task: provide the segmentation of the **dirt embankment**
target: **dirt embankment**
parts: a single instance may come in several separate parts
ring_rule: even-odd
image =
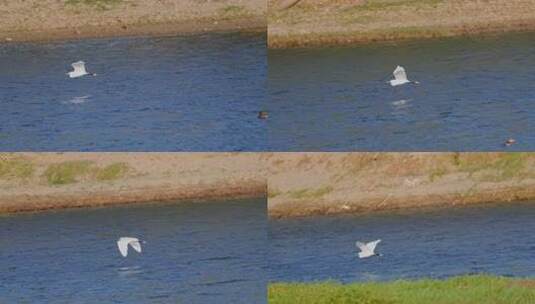
[[[268,213],[272,217],[285,217],[343,213],[358,213],[406,208],[440,207],[479,203],[535,200],[535,153],[0,153],[0,213],[63,208],[159,201],[175,201],[257,197],[268,197]]]
[[[421,38],[431,38],[488,33],[499,33],[513,31],[535,31],[535,0],[301,0],[293,7],[286,9],[279,9],[294,0],[268,0],[269,7],[268,18],[268,44],[270,48],[281,48],[311,46],[335,45]]]
[[[0,5],[0,43],[6,41],[45,41],[50,40],[145,35],[149,36],[182,34],[212,31],[265,31],[267,25],[266,20],[266,4],[265,0],[119,0],[1,0]]]
[[[353,213],[405,208],[417,208],[435,206],[449,206],[490,202],[503,202],[535,199],[535,153],[294,153],[264,154],[268,172],[268,210],[271,217],[283,217],[346,213]]]
[[[95,206],[141,202],[220,199],[228,199],[266,196],[266,181],[260,167],[259,155],[248,153],[235,154],[231,153],[1,153],[0,158],[0,213],[41,210],[59,208]]]

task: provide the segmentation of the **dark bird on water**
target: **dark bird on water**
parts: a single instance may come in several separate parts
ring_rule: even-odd
[[[510,146],[516,143],[516,140],[512,138],[510,138],[508,139],[504,142],[505,147],[506,146]]]
[[[266,111],[259,111],[258,114],[257,118],[258,117],[260,119],[267,119],[268,117],[268,112]]]

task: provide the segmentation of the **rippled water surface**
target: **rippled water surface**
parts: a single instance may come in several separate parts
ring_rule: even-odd
[[[230,202],[219,202],[196,204],[145,205],[99,209],[86,209],[18,215],[0,217],[0,303],[94,303],[98,302],[135,303],[265,303],[265,287],[266,205],[264,199]],[[131,249],[127,258],[120,256],[115,241],[122,236],[135,236],[145,241],[141,255]]]
[[[510,34],[505,36],[473,39],[461,38],[339,48],[270,50],[268,56],[269,142],[270,149],[280,151],[337,151],[346,150],[407,151],[462,151],[535,150],[535,71],[535,34]],[[397,65],[405,66],[410,79],[419,81],[421,85],[409,85],[393,88],[386,82]],[[501,144],[510,136],[518,141],[516,145],[506,148]]]
[[[182,37],[88,40],[69,42],[25,44],[0,44],[0,150],[9,151],[34,150],[55,151],[59,150],[108,151],[216,151],[263,150],[265,140],[265,121],[258,120],[256,116],[265,98],[266,56],[265,34],[210,34]],[[65,73],[71,69],[70,64],[79,60],[85,60],[88,71],[98,76],[69,79]]]
[[[441,278],[456,275],[476,273],[489,273],[507,276],[529,277],[535,275],[535,238],[533,234],[535,227],[535,202],[528,203],[502,204],[423,211],[416,213],[387,213],[359,216],[316,217],[312,218],[270,221],[268,239],[269,243],[268,260],[270,281],[308,281],[332,279],[344,282],[374,280],[386,280],[429,277]],[[382,239],[376,250],[384,256],[358,260],[355,241],[371,241],[376,239]]]

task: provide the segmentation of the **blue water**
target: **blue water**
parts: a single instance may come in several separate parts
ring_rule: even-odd
[[[526,277],[535,275],[535,238],[533,234],[535,227],[535,202],[528,203],[502,204],[439,209],[417,212],[395,212],[355,216],[339,216],[317,217],[283,220],[269,220],[268,248],[269,281],[311,281],[332,279],[344,282],[378,280],[410,279],[426,277],[441,278],[463,274],[486,273],[508,276]],[[358,260],[355,241],[371,241],[376,239],[383,239],[375,250],[384,256]]]
[[[495,37],[457,38],[349,47],[273,50],[268,51],[268,104],[266,108],[270,111],[268,134],[269,149],[279,151],[466,151],[535,150],[535,71],[535,33],[525,34],[511,34]],[[420,86],[409,85],[393,88],[386,82],[397,65],[405,66],[410,80],[420,81]],[[517,139],[517,145],[507,148],[501,144],[510,137]]]
[[[207,34],[194,36],[157,38],[128,38],[49,43],[0,44],[0,151],[228,151],[256,151],[265,149],[265,122],[256,118],[257,114],[265,100],[266,52],[264,34]],[[71,69],[70,63],[84,59],[89,73],[97,73],[96,77],[70,79],[64,74]]]
[[[144,205],[96,209],[86,209],[7,216],[0,217],[0,303],[224,303],[266,303],[265,255],[266,231],[266,199],[258,199],[229,202],[212,202],[184,204]],[[127,259],[120,256],[115,241],[122,236],[134,236],[146,242],[140,254],[130,249]]]

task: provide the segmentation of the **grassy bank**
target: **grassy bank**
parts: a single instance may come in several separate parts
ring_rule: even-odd
[[[391,282],[377,283],[357,283],[345,285],[333,282],[317,283],[277,283],[269,285],[268,294],[270,304],[422,304],[426,303],[443,304],[472,304],[481,303],[508,304],[512,303],[519,304],[535,303],[535,280],[515,279],[493,276],[477,275],[475,276],[464,276],[456,277],[445,280],[433,280],[429,279],[413,281],[404,280]]]
[[[94,206],[159,201],[180,201],[218,199],[228,199],[265,196],[265,179],[262,174],[258,155],[250,153],[235,154],[231,153],[0,153],[0,213],[43,210],[48,209]]]
[[[287,9],[281,9],[288,0],[269,0],[268,25],[269,23],[268,44],[270,48],[280,48],[365,43],[381,41],[431,38],[488,33],[500,33],[512,31],[528,31],[535,30],[535,15],[531,13],[535,8],[535,0],[367,0],[338,0],[334,1],[318,0],[302,0],[296,5]]]
[[[439,207],[492,202],[504,202],[535,199],[535,153],[281,153],[264,155],[269,172],[268,195],[268,209],[271,217],[281,217],[363,212],[435,206]]]
[[[266,25],[266,5],[264,0],[232,0],[210,1],[178,0],[28,0],[24,1],[14,0],[4,0],[0,6],[0,42],[23,41],[34,41],[102,37],[131,36],[137,35],[152,36],[183,34],[200,32],[249,31],[265,31]]]

